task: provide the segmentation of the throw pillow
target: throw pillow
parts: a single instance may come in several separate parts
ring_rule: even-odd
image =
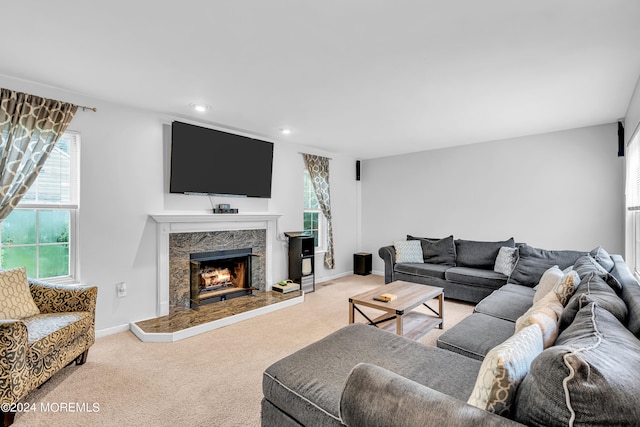
[[[626,304],[597,272],[592,272],[581,281],[575,292],[566,305],[560,317],[560,329],[562,330],[572,323],[577,312],[582,308],[590,303],[595,302],[602,308],[610,312],[622,323],[626,323],[628,312]]]
[[[590,254],[607,272],[611,272],[615,265],[615,263],[609,254],[602,246],[598,246],[591,251]]]
[[[577,271],[581,279],[593,272],[594,272],[601,276],[605,281],[616,293],[620,294],[622,291],[622,286],[618,280],[612,275],[599,263],[590,255],[586,255],[579,258],[572,268]]]
[[[4,320],[11,319],[21,319],[39,314],[40,312],[33,299],[29,287],[26,274],[26,269],[23,267],[8,270],[0,271],[0,319]]]
[[[396,253],[396,263],[424,263],[422,249],[420,241],[416,240],[410,240],[408,241],[398,241],[394,242],[394,246]]]
[[[509,247],[503,246],[499,250],[495,263],[494,267],[494,271],[502,274],[506,276],[510,275],[515,265],[517,258],[517,248],[513,247]]]
[[[540,300],[548,293],[553,290],[559,281],[563,278],[564,274],[562,270],[556,265],[550,268],[544,272],[538,284],[535,288],[536,292],[534,296],[534,304]]]
[[[553,291],[557,296],[558,299],[563,306],[567,305],[568,301],[575,291],[580,282],[580,279],[578,275],[575,271],[572,270],[567,273],[565,273],[562,279],[554,286]]]
[[[496,258],[501,247],[515,247],[515,242],[513,238],[507,240],[496,242],[474,241],[459,239],[455,241],[456,251],[456,265],[460,267],[466,267],[493,270]]]
[[[512,336],[502,343],[490,350],[483,361],[472,393],[467,403],[478,408],[502,415],[508,415],[516,393],[518,386],[527,373],[534,358],[543,351],[542,335],[538,325],[531,325]]]
[[[438,264],[452,266],[456,266],[456,255],[453,235],[448,237],[434,241],[429,241],[425,239],[421,239],[420,241],[422,248],[424,263]]]
[[[536,303],[526,312],[516,320],[515,332],[517,333],[521,330],[533,324],[539,324],[542,333],[544,348],[547,348],[555,342],[559,332],[558,321],[563,309],[562,305],[554,292],[549,292]]]
[[[515,267],[508,280],[509,283],[532,287],[536,286],[545,271],[554,265],[558,265],[560,269],[564,269],[574,264],[579,257],[585,254],[584,252],[565,250],[548,250],[536,248],[526,245],[519,246],[518,260]]]
[[[640,390],[640,342],[613,315],[594,304],[590,304],[580,310],[571,326],[561,333],[554,345],[540,354],[533,362],[529,372],[518,389],[515,405],[515,420],[526,425],[535,426],[584,426],[588,425],[607,426],[637,425],[640,418],[640,406],[638,402]]]

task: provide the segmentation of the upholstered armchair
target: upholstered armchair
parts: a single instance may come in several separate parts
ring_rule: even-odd
[[[95,313],[97,294],[97,286],[73,286],[57,285],[29,279],[27,289],[37,309],[31,306],[31,300],[25,303],[29,309],[20,314],[21,307],[16,310],[7,307],[6,300],[14,299],[19,305],[28,300],[28,295],[15,295],[22,292],[22,279],[27,283],[25,269],[0,271],[0,316],[0,360],[0,405],[3,417],[3,426],[12,424],[15,414],[15,405],[32,390],[45,382],[54,374],[74,361],[79,365],[84,364],[87,358],[88,350],[95,340]],[[19,318],[9,318],[14,315]]]

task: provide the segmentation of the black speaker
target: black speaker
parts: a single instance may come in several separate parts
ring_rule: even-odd
[[[356,163],[356,180],[359,181],[360,181],[360,160],[357,160]]]
[[[624,126],[623,128],[622,122],[618,121],[618,157],[624,157],[625,148],[624,145]]]

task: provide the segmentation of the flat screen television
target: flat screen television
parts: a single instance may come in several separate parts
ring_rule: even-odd
[[[273,151],[273,143],[180,122],[174,121],[172,125],[170,193],[222,195],[249,197],[271,198]]]

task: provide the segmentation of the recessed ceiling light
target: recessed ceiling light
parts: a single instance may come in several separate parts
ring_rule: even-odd
[[[292,133],[291,129],[287,128],[281,128],[280,131],[281,133],[287,135]]]
[[[212,107],[209,105],[195,103],[191,103],[190,106],[190,107],[196,111],[201,112],[206,112],[206,111],[211,109]]]

